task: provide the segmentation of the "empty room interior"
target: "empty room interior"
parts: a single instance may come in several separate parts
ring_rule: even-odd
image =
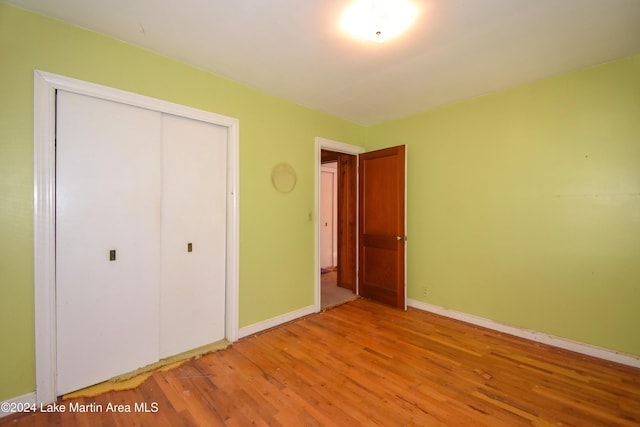
[[[0,425],[271,425],[640,426],[640,2],[636,0],[308,0],[173,1],[0,0]]]

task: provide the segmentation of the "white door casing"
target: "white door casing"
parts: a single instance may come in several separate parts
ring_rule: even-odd
[[[36,352],[36,402],[49,403],[56,399],[56,364],[57,344],[55,287],[56,283],[55,246],[55,212],[56,200],[55,163],[56,89],[76,93],[215,124],[227,128],[226,153],[227,160],[226,181],[226,224],[225,333],[227,339],[232,342],[238,337],[238,143],[239,125],[237,119],[227,117],[131,93],[36,70],[34,77],[34,272]]]

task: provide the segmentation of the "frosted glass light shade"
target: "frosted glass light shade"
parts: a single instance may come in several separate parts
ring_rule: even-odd
[[[414,6],[411,2],[404,0],[360,0],[349,7],[343,16],[342,23],[343,29],[355,36],[376,42],[381,43],[396,36],[410,26],[415,17],[416,10]]]

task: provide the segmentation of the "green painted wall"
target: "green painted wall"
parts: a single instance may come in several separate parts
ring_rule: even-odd
[[[307,109],[189,66],[94,33],[0,3],[0,198],[0,337],[0,400],[22,395],[35,390],[34,352],[33,247],[33,71],[38,69],[126,90],[234,117],[240,119],[240,325],[244,326],[311,305],[314,301],[314,227],[307,215],[314,210],[314,137],[318,136],[360,145],[364,132],[362,127]],[[276,192],[269,183],[272,166],[283,161],[289,162],[298,172],[298,182],[294,192],[284,195]]]
[[[567,74],[367,128],[367,148],[406,144],[408,155],[408,298],[514,325],[640,356],[640,153],[640,55]]]

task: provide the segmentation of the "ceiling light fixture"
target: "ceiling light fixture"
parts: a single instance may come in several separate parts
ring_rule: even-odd
[[[358,37],[363,38],[379,43],[392,38],[408,28],[415,18],[416,10],[411,2],[404,0],[360,0],[350,6],[346,11],[342,20],[342,25],[345,30]]]

